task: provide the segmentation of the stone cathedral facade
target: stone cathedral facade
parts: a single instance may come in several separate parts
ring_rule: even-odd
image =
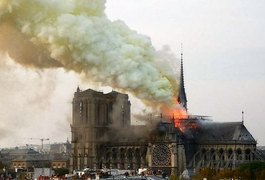
[[[159,169],[163,168],[170,172],[179,170],[184,171],[185,157],[184,146],[179,142],[179,134],[178,130],[174,128],[174,123],[166,122],[161,122],[144,126],[132,126],[130,120],[130,102],[127,94],[118,93],[114,91],[106,94],[89,89],[81,92],[79,87],[74,95],[73,104],[73,121],[71,126],[72,138],[72,145],[70,163],[70,170],[81,170],[88,167],[96,169],[105,168],[113,168],[137,170],[135,169],[150,167]]]
[[[128,99],[128,95],[115,92],[113,92],[106,94],[89,89],[81,92],[79,88],[78,88],[74,95],[73,104],[73,121],[71,126],[72,138],[72,156],[70,162],[72,169],[83,169],[87,167],[94,168],[99,168],[99,158],[98,156],[103,144],[107,143],[110,139],[112,138],[108,136],[113,127],[115,126],[124,128],[130,126],[130,102]]]
[[[261,154],[256,148],[256,142],[245,126],[243,122],[231,122],[219,123],[208,120],[203,117],[190,116],[185,119],[172,119],[160,116],[150,118],[146,125],[131,125],[131,120],[130,103],[128,95],[113,91],[106,94],[89,89],[81,91],[78,87],[72,102],[73,108],[73,117],[71,127],[72,134],[70,164],[70,170],[81,170],[87,168],[101,169],[102,168],[111,168],[137,170],[139,168],[149,168],[153,170],[162,170],[168,173],[172,173],[180,175],[185,171],[191,174],[202,168],[208,167],[218,169],[228,168],[233,169],[246,162],[257,161],[263,161]],[[178,101],[187,111],[187,100],[184,86],[183,65],[181,60],[181,75]],[[175,127],[175,120],[182,124],[181,128]]]

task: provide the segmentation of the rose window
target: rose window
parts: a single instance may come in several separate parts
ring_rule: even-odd
[[[170,150],[168,146],[164,144],[159,144],[154,147],[152,157],[153,155],[153,165],[156,166],[169,166],[171,161],[171,154]]]

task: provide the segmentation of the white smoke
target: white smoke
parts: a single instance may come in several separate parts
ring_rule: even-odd
[[[163,56],[153,48],[152,44],[149,37],[142,35],[130,29],[121,21],[116,21],[112,22],[108,20],[104,12],[105,6],[105,0],[4,0],[0,0],[0,28],[1,34],[5,33],[8,35],[0,37],[0,47],[2,51],[7,51],[14,60],[24,65],[39,68],[62,67],[68,70],[72,70],[85,76],[88,82],[100,82],[106,86],[110,86],[125,91],[130,92],[149,105],[154,105],[171,104],[176,96],[178,86],[173,68],[168,63],[168,58],[170,55]],[[19,44],[23,41],[23,47],[18,51],[14,51],[14,43]],[[28,52],[24,57],[23,53],[26,49]],[[20,37],[15,39],[10,39],[10,37]],[[30,57],[31,52],[36,55]]]

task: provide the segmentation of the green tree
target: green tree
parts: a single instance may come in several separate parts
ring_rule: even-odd
[[[249,178],[254,180],[259,178],[259,176],[263,176],[262,175],[261,171],[265,170],[265,162],[250,162],[252,163],[247,163],[243,164],[239,167],[240,171],[248,172],[247,173],[247,174]],[[260,174],[261,172],[261,175]]]
[[[5,166],[2,162],[1,160],[0,162],[0,173],[2,173],[4,168],[5,168]]]

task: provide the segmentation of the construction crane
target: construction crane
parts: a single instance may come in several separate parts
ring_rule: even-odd
[[[41,142],[41,152],[43,152],[43,142],[46,141],[51,140],[48,138],[29,138],[27,139],[34,140],[40,140]]]

